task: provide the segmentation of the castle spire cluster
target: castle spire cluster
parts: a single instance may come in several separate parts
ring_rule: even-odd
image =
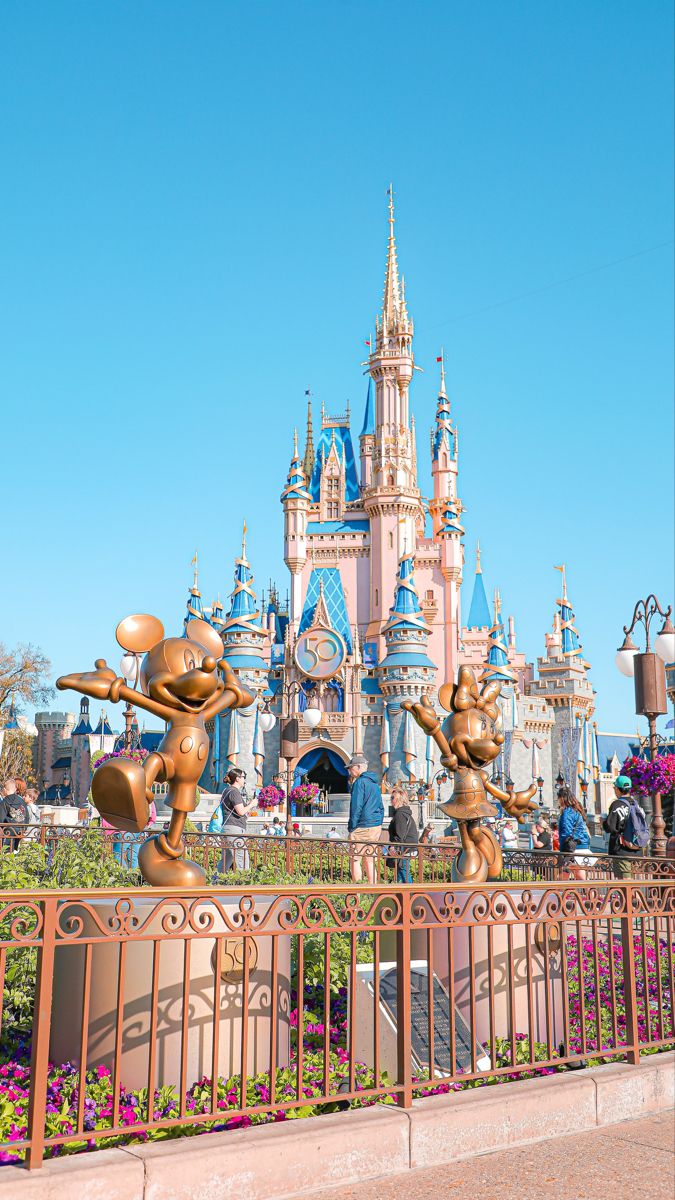
[[[388,782],[432,777],[438,768],[437,751],[401,703],[435,697],[438,684],[455,679],[460,665],[472,666],[479,678],[503,684],[505,743],[497,768],[504,777],[529,771],[531,738],[543,762],[549,753],[551,783],[563,759],[573,760],[575,720],[593,712],[593,697],[563,573],[563,587],[545,657],[538,660],[538,674],[518,648],[514,617],[503,618],[500,589],[495,589],[492,612],[487,598],[479,542],[468,617],[462,620],[461,592],[464,573],[464,507],[459,494],[459,435],[450,398],[444,352],[440,352],[438,387],[429,436],[430,497],[420,491],[416,422],[410,408],[410,391],[416,370],[413,347],[414,330],[398,255],[393,189],[389,187],[384,287],[373,340],[368,340],[367,386],[358,442],[352,439],[349,401],[337,412],[321,398],[316,429],[309,388],[303,449],[294,430],[291,460],[281,495],[284,524],[284,558],[290,577],[287,607],[271,582],[266,603],[258,603],[245,540],[235,561],[234,586],[226,616],[219,601],[206,614],[223,639],[223,658],[257,698],[254,708],[223,715],[216,732],[209,776],[220,786],[227,765],[236,761],[250,767],[266,783],[281,769],[296,783],[306,774],[334,790],[345,791],[345,763],[354,751],[363,749],[372,767],[380,763]],[[203,613],[196,572],[188,603],[188,617]],[[319,730],[302,722],[306,708],[321,714]]]

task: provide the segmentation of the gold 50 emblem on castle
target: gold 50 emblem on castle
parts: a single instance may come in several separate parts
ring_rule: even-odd
[[[304,675],[314,680],[329,680],[341,669],[347,654],[345,642],[334,629],[318,626],[307,630],[298,637],[295,649],[295,661],[298,668]]]

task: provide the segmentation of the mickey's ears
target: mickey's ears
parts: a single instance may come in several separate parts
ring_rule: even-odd
[[[116,638],[119,644],[125,651],[137,654],[145,653],[162,640],[164,633],[164,627],[159,619],[149,614],[135,614],[126,617],[119,623],[116,629]]]
[[[218,661],[222,656],[224,647],[223,642],[219,634],[207,621],[197,618],[193,618],[187,622],[185,633],[187,638],[201,646]]]

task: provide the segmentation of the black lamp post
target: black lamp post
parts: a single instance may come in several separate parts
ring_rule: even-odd
[[[625,639],[616,656],[616,664],[621,674],[634,677],[636,714],[647,717],[649,732],[649,757],[651,762],[655,762],[658,752],[656,725],[657,717],[667,712],[665,663],[675,660],[675,630],[670,619],[671,605],[664,611],[655,595],[651,594],[646,599],[637,602],[630,626],[624,626]],[[665,823],[663,818],[660,792],[656,792],[651,796],[653,853],[658,856],[664,856],[666,850]],[[642,624],[645,632],[646,645],[644,652],[640,652],[631,637],[638,624]],[[653,650],[650,641],[650,625],[657,612],[663,620],[663,626],[654,641]]]
[[[541,806],[543,801],[542,791],[545,780],[540,774],[536,780],[539,792],[539,806]]]

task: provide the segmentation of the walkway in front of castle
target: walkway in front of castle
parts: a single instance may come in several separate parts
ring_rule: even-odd
[[[444,1166],[304,1194],[301,1200],[442,1200],[460,1196],[464,1200],[634,1200],[672,1200],[675,1195],[675,1113],[668,1112],[601,1128],[595,1131],[558,1138],[520,1148],[505,1150]]]

